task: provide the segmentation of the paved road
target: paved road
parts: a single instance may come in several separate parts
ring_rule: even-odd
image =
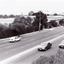
[[[54,54],[59,50],[58,44],[59,46],[59,44],[64,38],[63,36],[62,38],[60,38],[52,42],[52,46],[53,45],[51,49],[48,50],[43,52],[39,51],[36,49],[35,49],[24,56],[20,56],[20,57],[9,63],[12,64],[30,64],[36,59],[42,55],[47,56],[49,56]],[[63,49],[59,49],[61,50],[64,51]]]
[[[15,43],[9,43],[9,40],[8,39],[0,40],[0,61],[26,50],[31,48],[41,43],[42,42],[52,39],[53,38],[57,37],[57,36],[61,36],[62,34],[64,34],[63,30],[64,31],[64,27],[59,27],[52,30],[45,30],[45,31],[38,32],[33,34],[29,34],[29,35],[22,35],[22,37],[21,37],[21,41]],[[64,38],[61,38],[55,41],[54,43],[52,49],[49,50],[45,52],[39,52],[40,51],[34,50],[34,51],[30,52],[30,54],[25,55],[25,56],[21,57],[20,58],[12,62],[11,64],[23,64],[24,63],[25,64],[31,63],[33,59],[34,60],[34,58],[36,58],[42,54],[49,55],[50,53],[54,54],[53,52],[56,52],[58,48],[57,46],[61,40],[64,39]],[[52,50],[53,49],[53,50]]]

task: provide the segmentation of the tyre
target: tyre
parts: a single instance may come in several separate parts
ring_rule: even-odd
[[[44,51],[48,50],[46,49],[45,47]]]
[[[61,46],[58,47],[61,48]]]

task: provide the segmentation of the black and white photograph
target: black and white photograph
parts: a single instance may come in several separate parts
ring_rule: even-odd
[[[64,0],[0,0],[0,64],[64,64]]]

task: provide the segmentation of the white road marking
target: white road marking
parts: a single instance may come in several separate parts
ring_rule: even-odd
[[[38,45],[34,47],[27,50],[15,55],[8,58],[2,61],[0,61],[0,64],[9,64],[9,62],[10,62],[16,59],[16,58],[20,58],[19,57],[24,55],[27,54],[27,53],[33,51],[31,50],[35,50],[41,45]],[[57,37],[46,42],[52,41],[51,42],[59,38],[64,37],[64,33],[63,35]]]
[[[20,57],[21,56],[22,56],[31,51],[38,48],[40,46],[36,46],[32,48],[20,53],[13,56],[2,61],[0,61],[0,64],[9,64],[9,62],[15,60],[15,59]]]
[[[52,43],[52,41],[53,41],[62,37],[64,37],[64,34],[62,35],[50,40],[48,41]]]

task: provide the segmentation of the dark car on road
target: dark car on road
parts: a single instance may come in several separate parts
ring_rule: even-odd
[[[51,48],[52,44],[53,43],[48,42],[45,42],[41,43],[40,47],[37,49],[40,51],[45,51]]]

